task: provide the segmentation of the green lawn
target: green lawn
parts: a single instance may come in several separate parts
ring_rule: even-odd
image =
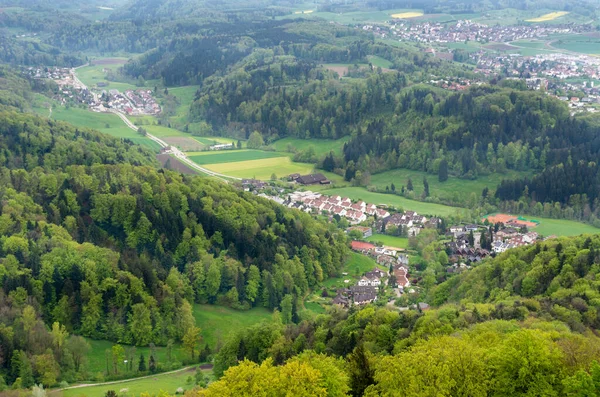
[[[479,197],[486,186],[491,190],[495,190],[503,179],[515,179],[530,175],[530,173],[511,171],[504,174],[494,174],[482,176],[475,180],[460,179],[455,177],[450,177],[446,182],[439,182],[437,175],[428,174],[424,172],[404,169],[396,169],[372,175],[370,184],[375,186],[382,191],[393,183],[397,191],[401,190],[401,186],[407,186],[408,179],[411,178],[416,196],[421,196],[424,188],[423,179],[427,179],[431,196],[450,201],[454,203],[463,204],[469,199],[469,194],[474,193]]]
[[[171,395],[176,395],[176,390],[180,387],[186,390],[193,389],[193,384],[187,383],[188,376],[194,378],[195,372],[194,368],[188,370],[166,375],[156,375],[145,379],[124,381],[112,384],[100,386],[93,386],[81,388],[70,389],[50,394],[61,397],[104,397],[106,392],[113,389],[119,396],[123,395],[129,397],[138,396],[142,393],[147,392],[155,395],[161,390],[167,392]],[[204,375],[211,377],[213,371],[207,370]],[[127,393],[119,393],[123,389],[127,389]]]
[[[397,248],[401,248],[408,249],[408,238],[399,237],[386,235],[382,234],[373,234],[371,237],[367,238],[367,241],[375,243],[380,241],[383,245]]]
[[[263,321],[270,321],[272,313],[265,308],[261,307],[257,307],[247,311],[239,311],[226,307],[211,305],[194,305],[194,316],[196,321],[196,325],[201,329],[201,333],[204,342],[208,343],[213,348],[216,346],[218,341],[224,341],[231,332],[246,328]]]
[[[344,188],[336,188],[327,190],[322,193],[329,195],[339,195],[343,197],[348,197],[354,200],[363,200],[366,202],[378,205],[384,205],[391,206],[405,210],[412,210],[424,215],[451,216],[459,215],[464,216],[468,214],[468,210],[464,208],[447,206],[445,205],[410,200],[400,196],[389,194],[378,193],[370,192],[364,188],[358,187],[348,187]]]
[[[354,285],[363,273],[370,271],[379,266],[377,264],[372,258],[353,252],[352,252],[350,257],[343,267],[340,273],[347,273],[347,275],[340,274],[340,277],[331,278],[323,281],[322,285],[328,288],[341,288],[350,285]],[[351,281],[348,284],[343,282],[347,279]]]
[[[158,153],[160,147],[157,143],[145,137],[143,137],[136,132],[126,126],[122,120],[118,116],[108,113],[98,113],[85,109],[72,107],[68,109],[64,107],[53,108],[52,119],[68,122],[76,126],[94,129],[113,136],[130,140],[137,144],[142,145]]]
[[[217,164],[237,162],[252,160],[268,159],[272,158],[287,157],[287,155],[280,153],[255,150],[225,150],[227,151],[209,152],[205,152],[193,155],[189,157],[194,162],[201,165],[212,164]]]
[[[303,151],[307,149],[311,146],[314,148],[315,153],[318,157],[326,155],[331,151],[340,154],[344,145],[351,137],[345,137],[337,140],[319,139],[301,139],[288,137],[276,141],[272,145],[276,151],[283,152],[292,149],[299,151]]]

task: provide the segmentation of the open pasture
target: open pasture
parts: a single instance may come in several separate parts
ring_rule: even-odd
[[[344,144],[349,140],[349,137],[345,137],[337,140],[321,139],[303,139],[287,137],[276,141],[272,144],[276,151],[281,152],[303,151],[312,146],[317,156],[323,156],[332,151],[337,154],[340,154]]]
[[[53,108],[52,117],[54,119],[68,122],[79,127],[94,129],[107,134],[124,139],[128,139],[135,143],[142,145],[156,152],[161,148],[157,143],[139,134],[126,126],[118,116],[110,113],[97,113],[86,109],[57,107]]]

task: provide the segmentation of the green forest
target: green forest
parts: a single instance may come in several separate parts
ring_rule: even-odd
[[[578,115],[567,101],[556,98],[542,83],[537,89],[503,69],[492,76],[482,72],[467,50],[440,52],[439,43],[399,41],[377,27],[426,22],[438,30],[468,18],[509,8],[515,12],[559,10],[590,18],[589,38],[600,30],[594,3],[568,0],[475,2],[470,0],[366,0],[300,2],[296,0],[177,0],[91,1],[5,0],[0,5],[0,395],[12,397],[117,396],[163,397],[240,396],[422,397],[437,396],[550,396],[587,397],[600,395],[600,234],[545,238],[566,219],[587,223],[585,231],[600,227],[600,124],[594,112]],[[179,172],[173,165],[186,156],[172,149],[183,143],[192,145],[199,166],[284,158],[281,168],[271,165],[269,182]],[[300,189],[320,191],[352,197],[354,205],[376,208],[354,229],[341,212],[307,209],[287,196]],[[155,113],[134,113],[109,104],[114,87],[143,91],[158,107]],[[300,163],[307,172],[325,174],[332,182],[302,188],[288,180],[283,165]],[[370,300],[337,304],[335,298],[369,281],[368,273],[385,274]],[[532,228],[490,223],[482,216],[503,212],[528,216]],[[82,65],[93,88],[65,89],[61,79],[75,76]],[[493,251],[494,236],[529,233],[528,245],[512,243]],[[76,124],[86,122],[91,109],[105,113],[93,125],[114,135],[56,120],[57,115]],[[424,18],[411,21],[386,16],[399,10],[418,10]],[[116,381],[157,381],[143,393]],[[451,180],[457,191],[442,197],[429,185],[439,186]],[[397,250],[381,245],[366,254],[367,240],[402,246]],[[443,82],[474,81],[455,90],[444,88]],[[401,261],[405,267],[403,288],[394,272]],[[236,145],[230,153],[216,152],[224,142]],[[442,211],[443,219],[413,212]],[[396,223],[388,224],[380,213],[390,211]],[[570,22],[557,25],[566,30],[578,28]],[[432,16],[449,17],[437,26]],[[150,141],[152,133],[169,142]]]

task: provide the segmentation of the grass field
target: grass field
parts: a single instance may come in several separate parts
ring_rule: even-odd
[[[550,45],[554,48],[586,54],[600,54],[600,38],[573,34],[575,35],[564,35],[554,39]]]
[[[153,141],[140,135],[131,129],[127,127],[119,117],[113,114],[107,113],[98,113],[90,111],[86,109],[57,107],[53,109],[52,118],[56,120],[66,121],[76,126],[94,129],[107,134],[117,137],[131,140],[135,143],[142,145],[156,152],[160,150],[160,145]]]
[[[106,374],[106,364],[105,351],[111,348],[115,343],[104,340],[95,340],[87,339],[92,348],[87,357],[87,370],[89,377],[93,379],[96,378],[97,374]],[[156,358],[158,365],[162,366],[166,365],[168,360],[167,355],[167,351],[165,347],[157,347],[156,349],[157,357]],[[181,348],[180,346],[177,346],[172,349],[172,361],[180,362],[187,357],[185,352]],[[150,353],[150,349],[147,347],[136,347],[136,358],[135,362],[137,363],[141,354],[144,354],[146,360],[148,360]],[[125,372],[124,364],[119,369],[120,372]],[[131,372],[131,376],[135,376],[135,372]],[[128,346],[123,346],[127,351]],[[134,371],[137,370],[137,366],[135,366]]]
[[[367,238],[367,241],[375,243],[376,242],[381,242],[383,245],[397,248],[401,248],[408,249],[408,238],[384,235],[385,234],[373,234],[371,237]]]
[[[125,381],[107,385],[70,389],[50,394],[59,397],[78,397],[82,396],[89,397],[104,397],[106,392],[113,389],[119,396],[123,395],[130,396],[139,396],[141,393],[148,392],[154,395],[161,391],[167,392],[171,395],[175,395],[179,386],[185,390],[192,389],[194,385],[186,383],[189,376],[194,377],[195,371],[193,368],[188,370],[179,372],[173,374],[159,375],[144,379]],[[211,371],[205,371],[205,375],[211,376]],[[128,389],[127,393],[119,393],[123,389]]]
[[[384,58],[377,56],[373,55],[369,55],[368,58],[371,63],[376,67],[380,67],[384,69],[388,69],[392,67],[393,63],[390,61]]]
[[[327,279],[321,284],[328,288],[340,288],[349,285],[353,285],[354,282],[359,279],[362,274],[372,270],[378,266],[376,262],[372,258],[353,252],[348,260],[344,265],[341,271],[343,273],[347,273],[347,275],[342,275],[339,277]],[[343,281],[347,279],[352,280],[347,284]]]
[[[542,16],[536,18],[528,19],[527,18],[526,22],[545,22],[553,20],[566,15],[570,13],[565,11],[561,11],[559,12],[554,12],[542,15]]]
[[[439,204],[423,202],[408,199],[396,195],[370,192],[364,188],[358,187],[348,187],[344,188],[338,188],[330,189],[324,192],[328,195],[339,195],[344,197],[348,197],[354,200],[361,200],[378,205],[385,205],[408,210],[412,210],[424,215],[450,216],[463,215],[467,214],[468,210],[464,208],[454,207]]]
[[[208,164],[204,165],[205,168],[230,176],[244,178],[252,178],[262,180],[269,180],[274,173],[278,178],[285,177],[294,173],[306,174],[311,173],[314,167],[310,164],[298,163],[293,162],[289,157],[276,157],[274,158],[264,158],[259,160],[239,161],[230,163]]]
[[[425,14],[422,12],[402,12],[404,13],[400,13],[392,14],[391,16],[392,18],[405,19],[413,18],[422,16]]]
[[[219,340],[223,341],[231,332],[246,328],[263,321],[263,320],[270,321],[272,314],[265,308],[261,307],[257,307],[247,311],[238,311],[230,308],[212,305],[194,305],[194,315],[196,322],[196,326],[200,327],[204,343],[208,343],[213,349]]]
[[[400,190],[402,186],[406,186],[409,178],[412,179],[415,194],[419,196],[424,192],[423,178],[427,179],[431,196],[436,196],[442,199],[450,200],[454,203],[465,203],[471,193],[475,193],[478,197],[486,186],[493,191],[503,179],[516,179],[520,177],[529,176],[529,174],[520,172],[512,171],[502,174],[494,174],[482,176],[475,180],[468,180],[451,177],[445,182],[439,182],[437,175],[433,175],[423,172],[404,169],[396,169],[377,174],[371,175],[371,184],[382,190],[394,183],[396,190]]]
[[[255,150],[226,150],[228,151],[213,152],[207,152],[195,153],[188,157],[194,162],[201,165],[214,164],[221,164],[239,162],[243,162],[253,160],[257,160],[274,158],[278,158],[285,156],[280,153]]]
[[[337,140],[319,139],[308,139],[310,140],[287,137],[276,141],[272,145],[276,151],[282,152],[289,151],[290,148],[299,151],[303,151],[312,146],[317,156],[323,156],[327,154],[331,151],[340,154],[344,144],[348,141],[350,137],[345,137]]]
[[[132,84],[109,81],[106,80],[106,73],[104,69],[115,71],[127,61],[127,58],[107,58],[103,59],[92,60],[92,65],[77,69],[76,74],[79,79],[90,88],[94,88],[98,82],[105,82],[109,85],[103,89],[116,89],[120,91],[124,91],[130,89],[134,90],[140,88]],[[99,63],[94,64],[94,60]]]

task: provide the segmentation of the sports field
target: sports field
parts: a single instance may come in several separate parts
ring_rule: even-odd
[[[193,384],[188,383],[188,378],[191,376],[193,380],[196,370],[192,368],[187,370],[171,374],[159,374],[145,379],[124,381],[106,385],[70,389],[59,392],[52,393],[51,396],[64,397],[78,397],[82,396],[89,397],[104,397],[107,391],[112,390],[116,392],[118,396],[138,396],[142,393],[147,392],[153,395],[157,395],[161,391],[167,392],[170,395],[175,395],[178,388],[182,387],[185,391],[194,388]],[[211,370],[205,371],[205,376],[211,377]],[[125,389],[128,391],[120,392]]]
[[[545,14],[539,17],[530,19],[527,19],[526,22],[545,22],[553,20],[568,14],[570,13],[565,11],[560,11],[558,12],[554,12]]]
[[[244,162],[252,160],[271,159],[271,158],[288,157],[280,153],[255,150],[225,150],[223,151],[212,151],[196,153],[189,153],[188,155],[191,160],[200,165],[233,163],[238,162]]]
[[[590,225],[574,221],[568,220],[546,218],[529,215],[495,214],[485,217],[492,222],[501,222],[505,223],[512,219],[522,219],[517,222],[522,223],[530,229],[546,237],[551,235],[562,236],[574,236],[582,234],[595,234],[600,233],[600,229]]]
[[[288,157],[276,157],[274,158],[265,158],[257,160],[240,161],[214,164],[208,164],[202,165],[207,169],[230,176],[244,178],[252,178],[262,180],[269,180],[274,173],[278,178],[285,177],[294,173],[307,174],[312,172],[314,166],[310,164],[298,163],[294,162]]]
[[[225,307],[213,305],[194,305],[194,315],[197,326],[201,328],[201,334],[204,342],[209,344],[210,347],[214,349],[218,341],[223,341],[231,332],[246,328],[263,321],[270,321],[272,313],[265,308],[261,307],[257,307],[247,311],[240,311]]]

